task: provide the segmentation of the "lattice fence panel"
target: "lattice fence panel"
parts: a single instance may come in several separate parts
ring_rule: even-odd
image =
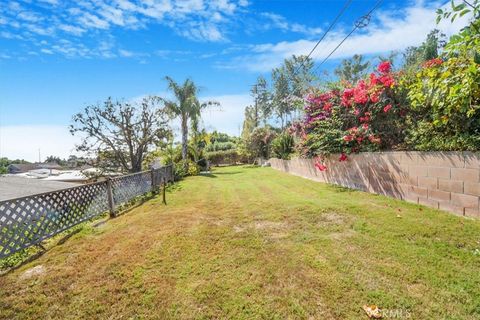
[[[8,200],[0,202],[0,258],[8,256],[15,252],[40,242],[78,224],[101,214],[109,210],[107,193],[108,183],[105,181],[56,191]],[[115,206],[129,201],[152,190],[152,186],[159,186],[163,181],[174,182],[173,166],[167,166],[151,171],[147,171],[111,179],[113,198],[113,210]]]
[[[107,186],[105,182],[100,182],[61,190],[57,191],[29,196],[0,202],[0,259],[24,248],[28,247],[96,216],[108,210],[108,203],[106,194]]]
[[[129,201],[136,197],[144,194],[152,190],[152,173],[149,171],[143,172],[120,177],[112,179],[112,187],[113,197],[115,205],[118,205]]]
[[[173,166],[169,165],[171,166],[165,166],[154,170],[154,185],[156,186],[160,186],[164,181],[167,182],[172,182],[174,181],[173,170]]]

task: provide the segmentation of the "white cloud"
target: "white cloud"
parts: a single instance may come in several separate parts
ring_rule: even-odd
[[[222,33],[219,29],[215,24],[199,22],[192,22],[190,28],[179,32],[182,35],[193,40],[200,41],[211,41],[213,42],[225,40],[225,39]]]
[[[42,20],[42,18],[36,14],[37,13],[27,11],[23,11],[18,14],[17,17],[19,19],[30,22],[38,22]]]
[[[120,49],[119,51],[119,55],[123,57],[132,57],[136,54],[132,52],[127,50]]]
[[[59,1],[58,3],[58,0],[40,0],[38,1],[42,2],[52,5],[58,5]]]
[[[313,28],[297,23],[292,23],[288,22],[286,18],[280,15],[270,12],[266,12],[261,14],[261,15],[269,20],[269,22],[263,24],[264,29],[269,29],[274,28],[279,29],[283,31],[287,31],[305,34],[308,35],[317,35],[322,32],[322,28]]]
[[[202,97],[201,100],[214,100],[220,102],[221,106],[220,110],[217,108],[213,108],[203,111],[202,116],[203,121],[206,128],[209,131],[217,130],[228,134],[238,136],[240,135],[244,117],[244,108],[252,103],[252,97],[248,94],[236,94],[234,95],[225,95],[206,97]]]
[[[66,24],[60,24],[58,28],[63,31],[79,36],[83,34],[86,30],[80,27]]]
[[[5,126],[0,128],[0,157],[7,157],[11,159],[24,159],[30,161],[38,161],[38,155],[39,149],[43,160],[50,155],[56,155],[66,159],[71,154],[75,154],[75,145],[80,142],[80,138],[76,136],[72,136],[66,126],[46,125],[20,125],[16,126]]]
[[[27,41],[34,45],[43,37],[50,37],[53,42],[70,35],[75,35],[77,44],[89,42],[80,42],[85,35],[91,38],[100,39],[114,35],[115,28],[132,29],[142,29],[154,24],[159,25],[172,29],[177,34],[192,40],[214,42],[225,41],[230,27],[234,24],[236,14],[243,12],[248,2],[241,0],[125,0],[111,0],[107,1],[91,0],[67,1],[62,2],[57,0],[43,0],[35,5],[31,5],[32,0],[25,0],[21,2],[9,1],[7,6],[0,7],[0,37],[13,39],[11,29],[15,28],[16,39]],[[104,53],[100,56],[107,57],[116,57],[113,53]],[[31,48],[25,47],[27,53]]]
[[[51,55],[55,53],[51,50],[46,48],[42,48],[40,51],[43,53]]]
[[[82,15],[78,20],[79,21],[81,25],[83,25],[87,27],[91,27],[101,29],[108,29],[110,24],[106,21],[101,19],[95,15],[91,14],[87,12]]]
[[[457,32],[469,21],[467,16],[457,19],[453,24],[448,21],[442,21],[440,25],[436,25],[435,7],[419,3],[411,7],[406,8],[403,12],[394,16],[386,12],[377,12],[375,20],[362,32],[355,33],[332,55],[331,59],[349,57],[355,54],[379,54],[397,50],[402,50],[410,46],[415,46],[421,44],[432,29],[438,28],[448,36]],[[252,47],[253,54],[236,58],[233,62],[218,67],[225,68],[244,68],[256,72],[263,72],[268,71],[277,66],[286,58],[295,55],[307,54],[317,41],[301,39],[296,41],[260,44]],[[318,48],[313,56],[315,60],[323,60],[337,45],[345,36],[345,32],[336,32],[327,37]]]

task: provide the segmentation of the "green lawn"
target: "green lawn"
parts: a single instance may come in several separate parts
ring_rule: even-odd
[[[168,206],[162,206],[160,198],[151,200],[125,214],[98,227],[88,227],[62,244],[55,246],[40,258],[0,278],[0,318],[11,319],[130,319],[365,319],[363,304],[377,304],[391,314],[416,319],[480,319],[480,222],[457,217],[453,215],[396,200],[318,183],[281,173],[269,168],[231,167],[214,170],[213,174],[187,178],[168,194]]]

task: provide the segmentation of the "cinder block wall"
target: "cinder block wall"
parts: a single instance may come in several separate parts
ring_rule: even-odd
[[[296,158],[291,160],[269,159],[273,168],[302,177],[322,182],[330,183],[374,193],[385,195],[470,217],[480,217],[479,203],[480,193],[480,153],[460,152],[381,152],[377,153],[363,153],[350,155],[346,162],[338,162],[338,155],[333,155],[324,160],[328,169],[322,172],[314,168],[314,159],[304,159]]]

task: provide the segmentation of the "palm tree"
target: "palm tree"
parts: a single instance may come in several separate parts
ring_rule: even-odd
[[[168,89],[171,90],[175,97],[176,101],[165,101],[165,104],[168,110],[176,117],[180,118],[181,123],[182,143],[182,159],[184,162],[185,168],[187,169],[188,136],[188,120],[197,121],[201,116],[201,111],[209,106],[217,106],[220,104],[215,101],[208,101],[200,103],[197,97],[199,90],[198,88],[192,80],[187,78],[182,85],[181,85],[176,82],[169,76],[165,77],[168,83]]]

